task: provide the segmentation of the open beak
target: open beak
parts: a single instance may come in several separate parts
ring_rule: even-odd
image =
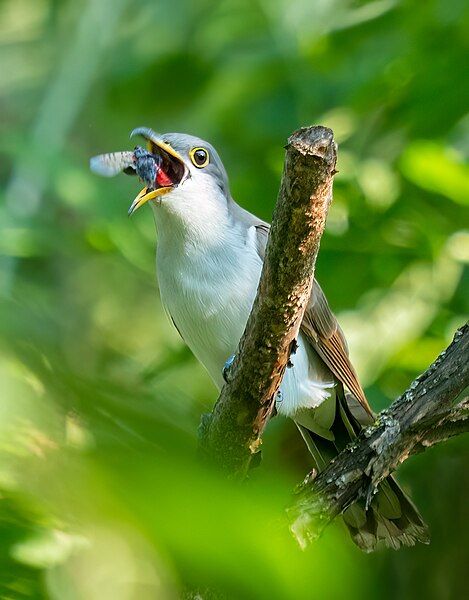
[[[151,190],[147,187],[144,187],[139,193],[133,201],[128,211],[130,217],[133,213],[150,200],[151,200],[168,193],[174,189],[172,185],[170,186],[160,187],[161,188]]]
[[[131,138],[135,135],[139,135],[145,138],[147,142],[147,150],[159,159],[155,161],[156,171],[156,175],[151,184],[144,177],[144,180],[147,184],[139,193],[132,203],[127,214],[131,215],[139,208],[149,201],[162,196],[170,192],[183,182],[189,176],[189,171],[181,155],[177,152],[167,143],[162,140],[152,129],[141,127],[131,131]]]

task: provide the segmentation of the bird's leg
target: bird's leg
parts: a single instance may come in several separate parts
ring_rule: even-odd
[[[229,380],[230,370],[234,362],[235,358],[235,354],[232,354],[226,361],[223,368],[222,372],[224,381],[229,384]]]

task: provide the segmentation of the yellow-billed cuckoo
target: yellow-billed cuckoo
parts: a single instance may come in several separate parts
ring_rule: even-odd
[[[216,150],[204,140],[185,134],[172,133],[160,135],[144,127],[133,130],[132,135],[142,135],[147,143],[147,150],[138,146],[132,151],[101,155],[91,159],[91,170],[105,176],[112,176],[122,171],[138,175],[145,185],[130,207],[129,214],[150,201],[157,229],[157,274],[162,302],[178,332],[219,388],[223,385],[223,369],[226,361],[235,352],[248,318],[256,293],[264,257],[269,225],[239,206],[231,197],[227,174]],[[345,338],[318,282],[314,281],[313,289],[302,324],[293,367],[286,370],[276,408],[278,413],[292,418],[297,425],[312,455],[315,467],[319,472],[366,425],[373,421],[373,414],[349,358]],[[391,477],[380,485],[379,490],[368,508],[360,501],[347,508],[343,516],[355,542],[366,551],[372,551],[380,540],[392,548],[428,541],[428,531],[416,508]]]

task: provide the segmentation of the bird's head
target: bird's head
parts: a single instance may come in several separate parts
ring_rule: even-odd
[[[211,144],[197,137],[179,133],[158,134],[149,128],[141,127],[133,130],[130,137],[140,135],[146,140],[146,150],[138,146],[131,152],[119,152],[97,156],[91,159],[90,166],[93,171],[104,176],[113,176],[120,172],[138,176],[145,185],[130,206],[129,214],[133,214],[139,208],[152,199],[156,204],[193,205],[197,198],[206,199],[228,198],[229,194],[227,174],[218,154]]]

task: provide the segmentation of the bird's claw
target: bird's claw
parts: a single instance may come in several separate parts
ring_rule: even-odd
[[[225,383],[228,383],[229,381],[230,370],[233,364],[235,359],[235,355],[233,353],[226,361],[223,368],[222,373]]]

